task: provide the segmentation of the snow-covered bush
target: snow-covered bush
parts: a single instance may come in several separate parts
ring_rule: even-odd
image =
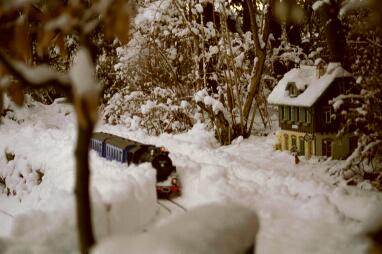
[[[140,128],[145,129],[150,135],[158,135],[164,132],[171,133],[183,132],[191,128],[194,122],[193,115],[193,108],[187,101],[183,100],[179,101],[170,89],[163,89],[159,87],[154,88],[152,93],[148,93],[141,91],[135,91],[131,92],[127,89],[122,89],[111,97],[106,104],[103,110],[103,120],[110,124],[121,124],[126,126],[133,130]]]
[[[3,157],[0,158],[0,192],[1,192],[7,195],[15,195],[20,198],[25,194],[31,192],[33,188],[41,183],[44,174],[44,170],[40,167],[32,166],[25,157],[13,154],[9,152],[5,152]]]
[[[245,95],[253,77],[254,58],[253,53],[254,44],[251,32],[244,33],[239,31],[234,33],[228,30],[226,19],[236,15],[227,3],[216,1],[214,11],[214,15],[220,16],[220,22],[204,21],[205,15],[206,1],[198,0],[181,1],[177,0],[162,0],[158,1],[143,1],[135,20],[135,31],[129,44],[116,50],[120,60],[114,67],[117,73],[117,78],[125,81],[130,90],[142,92],[142,99],[146,101],[150,100],[154,102],[155,106],[150,107],[151,111],[139,115],[143,125],[158,132],[175,131],[185,130],[193,126],[193,115],[200,109],[215,128],[219,128],[214,120],[216,118],[197,106],[193,100],[195,92],[206,90],[212,98],[220,101],[227,112],[225,121],[227,130],[238,124],[240,111],[240,102]],[[132,107],[125,107],[125,111],[114,110],[114,115],[110,119],[121,119],[122,115],[137,115]],[[155,87],[169,92],[160,100],[153,100],[151,92]],[[106,104],[105,109],[109,109],[113,103],[111,99]],[[181,104],[189,106],[185,112]],[[117,92],[124,96],[128,94],[121,91]],[[112,115],[110,110],[105,115]]]

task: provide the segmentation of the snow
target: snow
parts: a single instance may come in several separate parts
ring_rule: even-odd
[[[369,6],[370,2],[371,1],[365,0],[345,0],[342,4],[339,14],[340,17],[342,17],[346,15],[348,13],[354,10],[362,8]]]
[[[138,28],[139,27],[146,23],[150,23],[155,21],[159,19],[164,11],[170,7],[171,1],[167,0],[159,0],[149,4],[150,5],[146,8],[140,8],[139,12],[135,18],[135,24]]]
[[[317,1],[313,3],[312,8],[315,12],[316,11],[320,8],[325,4],[330,4],[330,1],[328,0],[317,0]]]
[[[71,18],[68,14],[64,13],[57,18],[50,21],[45,25],[45,29],[49,31],[53,31],[56,29],[61,29],[63,30],[71,25]]]
[[[213,112],[217,114],[217,113],[222,112],[227,120],[228,118],[229,120],[229,113],[220,101],[208,95],[208,92],[204,89],[195,93],[194,98],[195,101],[198,102],[202,102],[207,106],[211,106]]]
[[[336,78],[351,77],[352,75],[348,72],[338,63],[329,63],[325,74],[318,79],[316,67],[312,66],[300,66],[300,68],[294,68],[285,74],[283,78],[281,79],[268,97],[268,103],[278,105],[296,106],[311,107]],[[296,97],[290,97],[286,88],[289,82],[295,82],[297,87],[302,90],[306,85],[306,89],[301,94]]]
[[[18,62],[14,61],[13,63],[15,68],[31,83],[34,84],[39,84],[44,83],[50,80],[54,80],[56,79],[62,83],[67,84],[69,80],[68,79],[67,75],[53,70],[47,65],[43,64],[39,65],[36,67],[31,67],[21,62]]]
[[[195,10],[196,9],[198,13],[203,13],[203,8],[201,4],[196,4],[195,6]]]
[[[27,250],[34,249],[38,253],[77,253],[77,238],[75,229],[74,198],[73,194],[74,180],[74,167],[73,154],[75,137],[74,112],[67,104],[55,103],[46,110],[44,106],[39,104],[34,104],[27,109],[16,109],[13,118],[25,120],[21,124],[6,119],[0,127],[1,137],[0,151],[7,149],[16,153],[14,161],[6,162],[2,152],[0,163],[21,172],[36,168],[42,168],[44,172],[41,184],[37,184],[33,181],[19,182],[16,194],[8,196],[1,188],[0,205],[0,219],[1,225],[0,234],[17,240],[21,245],[11,244],[5,253],[23,253]],[[125,170],[122,165],[99,158],[95,153],[91,152],[92,184],[91,193],[93,201],[94,216],[93,220],[97,239],[101,239],[108,235],[131,233],[141,229],[154,217],[156,205],[155,182],[155,171],[147,164]],[[4,175],[3,167],[0,167],[0,176]],[[19,192],[23,184],[25,189]]]
[[[131,131],[120,125],[98,124],[97,130],[111,133],[143,142],[167,147],[182,183],[182,195],[176,201],[189,209],[188,213],[168,216],[155,201],[155,172],[149,164],[127,166],[98,157],[95,152],[90,153],[93,218],[97,241],[93,254],[124,253],[126,248],[146,248],[147,252],[137,253],[158,253],[159,249],[166,248],[165,254],[177,248],[184,248],[192,253],[211,253],[216,248],[245,248],[258,229],[256,240],[256,253],[269,254],[283,253],[290,254],[322,253],[335,254],[341,253],[354,254],[365,253],[371,242],[364,235],[377,225],[381,225],[382,194],[348,185],[341,178],[328,175],[330,171],[340,166],[343,162],[332,160],[321,160],[315,157],[309,160],[300,157],[301,163],[294,165],[294,159],[287,151],[274,151],[275,133],[264,137],[237,138],[232,145],[220,147],[214,137],[214,133],[207,130],[205,125],[198,123],[188,132],[176,135],[164,134],[158,137],[149,136],[141,130]],[[6,106],[14,112],[8,112],[0,127],[0,176],[4,176],[6,170],[12,169],[27,174],[33,174],[35,169],[43,169],[44,175],[40,184],[34,181],[12,182],[17,190],[24,190],[8,197],[0,184],[0,253],[79,253],[74,212],[74,166],[73,153],[76,134],[76,120],[72,107],[60,101],[47,106],[28,100],[25,107],[17,108],[6,97]],[[234,232],[231,239],[241,239],[232,244],[219,241],[223,231],[228,238],[230,232]],[[4,153],[6,149],[15,153],[14,162],[7,162]],[[255,226],[254,213],[256,212],[260,227]],[[207,252],[203,248],[212,249]]]
[[[135,254],[148,253],[152,253],[175,254],[179,253],[188,254],[194,253],[203,254],[221,254],[244,253],[253,245],[258,229],[258,219],[255,212],[247,208],[233,204],[222,204],[214,203],[193,208],[187,213],[182,214],[171,220],[169,220],[157,227],[147,232],[129,237],[123,237],[113,238],[104,242],[94,250],[93,254],[116,254],[123,250],[127,253]]]
[[[97,83],[95,79],[95,69],[91,57],[90,52],[85,48],[80,48],[77,53],[75,57],[73,65],[70,70],[69,75],[72,80],[73,88],[74,93],[78,96],[81,97],[87,94],[93,94],[97,89]]]

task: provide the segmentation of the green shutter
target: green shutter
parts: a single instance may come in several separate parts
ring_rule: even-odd
[[[311,121],[311,114],[309,110],[308,109],[306,113],[307,115],[307,123],[310,123]]]
[[[279,111],[279,119],[282,120],[283,120],[283,114],[284,116],[283,112],[284,113],[283,111],[283,107],[281,106],[278,107]]]

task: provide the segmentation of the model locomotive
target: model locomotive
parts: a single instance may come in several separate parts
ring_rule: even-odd
[[[96,151],[100,156],[110,160],[115,160],[123,163],[132,164],[130,163],[138,164],[146,162],[150,162],[157,171],[157,194],[159,198],[168,198],[172,196],[180,194],[180,187],[175,167],[169,157],[169,152],[163,147],[157,147],[153,145],[142,144],[142,143],[107,133],[97,132],[92,135],[90,142],[90,148]]]

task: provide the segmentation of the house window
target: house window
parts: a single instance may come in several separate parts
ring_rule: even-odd
[[[305,155],[305,142],[303,137],[300,137],[299,140],[299,155]]]
[[[331,123],[331,110],[330,109],[325,111],[324,110],[325,123]]]
[[[285,150],[289,150],[289,138],[287,134],[285,134],[284,137],[284,142]]]
[[[297,96],[297,90],[295,86],[293,84],[290,88],[290,96],[295,97]]]
[[[295,107],[291,107],[291,119],[292,121],[296,121],[295,114]]]
[[[322,141],[322,155],[324,156],[331,157],[332,155],[332,139],[325,139],[323,140]]]
[[[296,85],[296,83],[294,82],[288,82],[287,87],[287,88],[289,91],[289,96],[292,97],[296,97],[298,95],[298,91]]]
[[[290,107],[289,106],[285,106],[284,108],[285,112],[284,113],[284,118],[285,116],[284,120],[290,120]]]
[[[300,117],[299,118],[301,122],[306,122],[306,109],[304,108],[300,108],[299,113],[300,113]]]

